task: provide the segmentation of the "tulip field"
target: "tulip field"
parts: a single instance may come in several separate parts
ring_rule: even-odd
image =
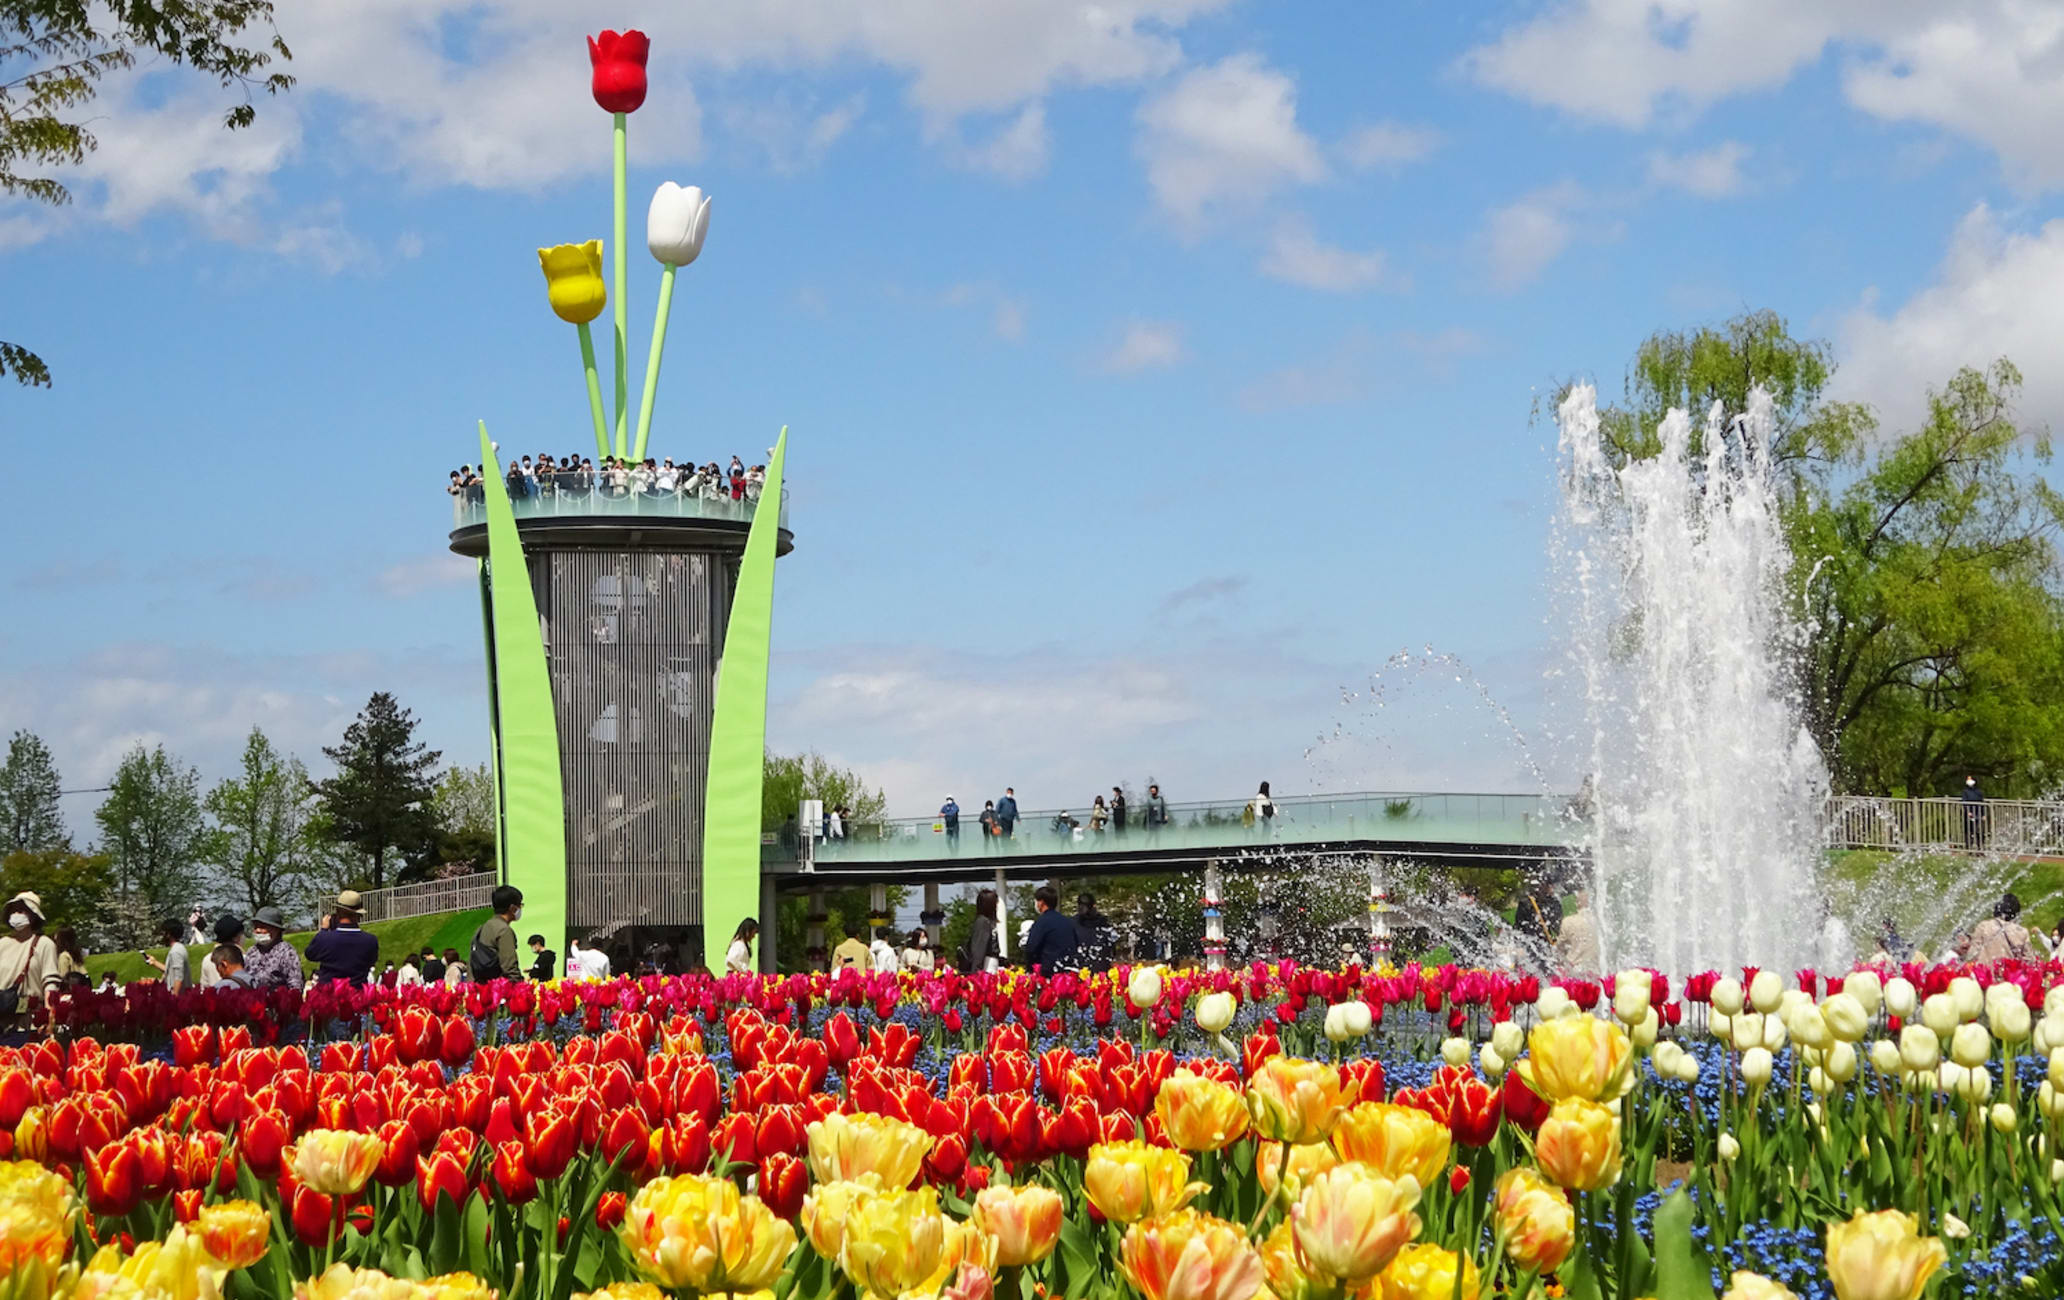
[[[2064,1294],[2057,1141],[2064,1110],[2064,967],[1938,968],[1670,980],[1648,971],[1556,982],[1452,968],[1316,971],[1287,965],[1208,973],[731,976],[419,989],[170,997],[155,985],[59,1002],[45,1031],[0,1056],[0,1297],[632,1297],[738,1295],[804,1300],[939,1296],[948,1300],[1446,1300],[1453,1297],[1886,1298]]]

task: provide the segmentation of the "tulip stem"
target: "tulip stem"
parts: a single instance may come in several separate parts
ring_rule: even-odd
[[[616,112],[613,116],[613,185],[614,215],[613,282],[615,345],[615,408],[614,443],[619,459],[626,454],[627,410],[627,303],[626,299],[627,159],[627,114]]]
[[[1251,1240],[1256,1237],[1259,1228],[1266,1215],[1283,1191],[1290,1157],[1291,1144],[1287,1139],[1279,1142],[1279,1157],[1274,1188],[1264,1195],[1246,1231],[1246,1237]]]
[[[634,461],[643,461],[655,399],[665,338],[670,316],[671,301],[677,268],[671,264],[664,264],[662,272],[655,322],[643,384],[643,389],[632,457]]]
[[[598,460],[605,461],[610,457],[607,423],[599,381],[597,362],[589,323],[581,322],[577,327],[584,365],[585,377],[598,448]]]

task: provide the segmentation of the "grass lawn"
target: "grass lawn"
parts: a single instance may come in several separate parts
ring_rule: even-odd
[[[2064,915],[2064,861],[2007,863],[1954,854],[1901,856],[1878,851],[1849,851],[1830,854],[1831,875],[1838,886],[1846,884],[1871,901],[1871,915],[1851,917],[1858,943],[1867,949],[1875,939],[1879,914],[1890,914],[1909,937],[1915,937],[1923,921],[1946,912],[1967,925],[1988,915],[2000,894],[2011,889],[2025,906],[2019,922],[2034,931],[2050,932]]]
[[[448,946],[458,951],[462,961],[469,950],[473,934],[492,913],[488,908],[455,913],[441,913],[368,924],[364,929],[378,938],[381,948],[381,963],[428,947],[440,953]],[[97,984],[104,971],[112,970],[121,982],[158,977],[156,972],[135,952],[93,955],[88,958],[89,977]],[[315,931],[287,934],[286,941],[304,951]],[[198,965],[213,946],[212,942],[190,949],[198,976]],[[161,947],[151,951],[162,962],[167,950]]]

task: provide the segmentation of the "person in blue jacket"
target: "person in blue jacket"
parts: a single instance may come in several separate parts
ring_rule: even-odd
[[[1014,796],[1014,788],[1007,787],[1004,797],[996,804],[996,818],[1002,838],[1012,838],[1014,825],[1018,817],[1018,806]]]
[[[959,806],[950,794],[939,811],[943,822],[944,832],[951,846],[957,846],[959,834]]]

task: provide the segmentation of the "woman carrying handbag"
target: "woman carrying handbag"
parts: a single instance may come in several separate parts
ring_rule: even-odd
[[[48,994],[61,987],[56,944],[42,933],[45,921],[39,895],[25,890],[8,900],[4,907],[7,932],[0,939],[0,1023],[17,1028],[29,1025],[32,1012],[46,1004]]]

